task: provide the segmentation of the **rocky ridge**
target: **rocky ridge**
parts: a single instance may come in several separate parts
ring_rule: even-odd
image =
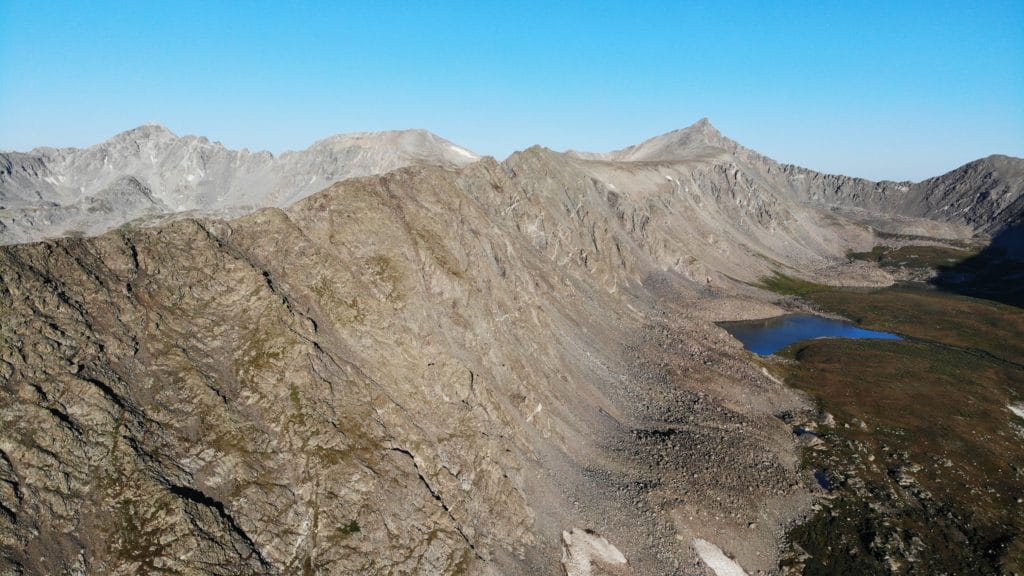
[[[859,178],[821,173],[797,166],[779,163],[743,146],[724,136],[705,118],[688,128],[671,132],[621,150],[604,154],[576,154],[581,157],[617,161],[644,162],[675,162],[703,156],[728,156],[764,177],[775,190],[782,194],[790,194],[803,202],[833,210],[860,221],[866,221],[912,233],[914,224],[922,226],[921,235],[940,235],[943,231],[935,222],[954,225],[945,229],[946,235],[996,234],[1024,219],[1024,160],[1004,155],[994,155],[971,162],[942,175],[919,182],[871,181]]]
[[[74,233],[94,235],[138,218],[187,211],[219,214],[239,214],[263,207],[284,207],[335,182],[348,178],[383,173],[408,165],[425,164],[456,168],[477,160],[479,156],[424,130],[414,130],[336,135],[317,142],[305,150],[274,155],[266,151],[232,150],[198,135],[179,137],[161,125],[147,125],[121,133],[101,144],[82,149],[38,148],[28,153],[0,153],[0,243],[18,243]]]

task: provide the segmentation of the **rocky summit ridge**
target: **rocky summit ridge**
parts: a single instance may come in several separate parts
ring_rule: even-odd
[[[199,135],[179,137],[162,125],[149,124],[118,134],[106,142],[82,149],[37,148],[27,153],[0,152],[0,243],[12,244],[74,234],[95,235],[128,222],[190,211],[221,216],[238,215],[263,207],[283,207],[345,178],[384,173],[408,165],[424,164],[456,169],[480,159],[477,154],[424,130],[342,134],[319,140],[306,150],[279,154],[228,149]],[[600,153],[568,151],[567,156],[585,161],[677,163],[705,160],[743,165],[743,171],[772,188],[772,192],[842,213],[849,217],[881,226],[893,215],[945,223],[954,227],[942,231],[926,224],[922,231],[952,237],[967,231],[994,235],[1020,216],[1024,175],[1020,159],[1004,156],[987,157],[923,182],[875,182],[852,177],[826,174],[774,161],[727,138],[705,118],[692,125],[614,152]]]
[[[930,181],[922,198],[956,196],[969,208],[957,214],[894,200],[902,185],[823,175],[780,164],[732,144],[706,122],[609,155],[562,154],[536,146],[499,161],[475,158],[425,131],[331,138],[293,156],[229,151],[216,144],[149,126],[91,148],[4,155],[4,210],[39,208],[29,186],[52,177],[52,193],[98,211],[123,209],[128,196],[172,212],[180,201],[216,203],[259,185],[272,205],[228,218],[201,210],[124,225],[96,234],[0,246],[0,574],[520,574],[621,575],[708,574],[708,566],[775,574],[783,535],[824,494],[811,473],[799,465],[800,440],[783,420],[818,417],[808,400],[764,371],[716,322],[775,315],[782,311],[757,284],[775,272],[842,285],[886,285],[888,273],[846,255],[876,245],[879,226],[967,237],[1014,224],[1019,159],[997,159]],[[408,164],[384,173],[346,178],[308,195],[298,183],[344,175],[347,161],[383,170],[389,161]],[[155,187],[154,182],[180,182],[202,165],[206,175],[185,192]],[[83,200],[67,182],[98,189]],[[270,175],[267,165],[301,167]]]
[[[683,161],[718,151],[735,152],[742,148],[738,143],[725,137],[707,118],[703,118],[691,126],[673,131],[648,139],[641,143],[623,149],[602,154],[591,155],[592,158],[613,161]]]
[[[0,153],[0,243],[22,242],[75,233],[93,235],[136,219],[187,211],[210,213],[239,214],[259,207],[283,207],[343,179],[387,172],[396,168],[421,163],[456,168],[477,160],[479,156],[424,130],[411,130],[337,135],[317,142],[305,150],[281,153],[278,157],[266,151],[232,150],[201,136],[178,136],[162,125],[152,124],[125,131],[100,144],[84,148],[37,148],[27,153]]]

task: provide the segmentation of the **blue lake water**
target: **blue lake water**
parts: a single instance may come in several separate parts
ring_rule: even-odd
[[[849,323],[813,315],[801,314],[793,314],[763,320],[719,323],[721,327],[743,343],[746,348],[762,356],[770,355],[794,343],[804,340],[825,337],[858,338],[901,340],[899,335],[883,332],[863,329]]]

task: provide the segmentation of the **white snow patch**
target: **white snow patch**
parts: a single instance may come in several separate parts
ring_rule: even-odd
[[[539,402],[537,406],[526,419],[527,422],[531,422],[534,417],[542,411],[542,404],[540,403]]]
[[[693,545],[701,559],[717,576],[749,576],[740,565],[726,555],[719,547],[712,543],[696,537],[693,541]]]
[[[597,561],[613,565],[626,565],[627,561],[623,554],[603,537],[593,532],[575,528],[570,532],[562,531],[563,547],[562,563],[567,576],[590,576],[592,572],[592,562]]]
[[[1017,416],[1024,419],[1024,404],[1009,404],[1008,409]]]
[[[478,156],[458,146],[454,145],[448,145],[449,149],[455,153],[470,159],[476,160]]]
[[[762,367],[761,370],[764,375],[771,380],[777,384],[785,386],[784,382],[780,380],[770,373],[770,372],[766,367]]]

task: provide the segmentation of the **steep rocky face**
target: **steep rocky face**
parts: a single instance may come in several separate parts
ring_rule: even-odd
[[[614,162],[576,158],[537,147],[513,155],[504,163],[514,175],[525,174],[522,195],[512,198],[505,211],[539,248],[559,262],[578,261],[610,288],[625,280],[638,283],[650,269],[677,272],[693,282],[712,287],[741,281],[751,283],[776,270],[821,270],[845,261],[845,251],[852,246],[869,246],[874,238],[866,228],[833,218],[779,193],[757,173],[747,169],[728,154],[676,162]]]
[[[84,149],[39,148],[29,153],[0,153],[0,243],[26,242],[73,232],[94,235],[145,215],[193,210],[207,213],[231,209],[237,212],[262,207],[283,207],[344,178],[384,173],[407,165],[426,164],[456,168],[477,160],[477,155],[423,130],[338,135],[318,142],[304,151],[282,153],[278,158],[267,152],[235,151],[196,135],[179,137],[160,125],[147,125],[122,133],[103,143]],[[107,209],[102,204],[126,178],[134,181],[142,194],[117,194],[117,208]]]
[[[905,211],[930,219],[961,222],[985,233],[996,234],[1024,220],[1024,160],[1008,156],[994,155],[970,163],[958,169],[915,185],[915,194],[907,200]]]
[[[840,210],[854,210],[864,217],[884,220],[891,219],[893,215],[961,225],[972,232],[993,235],[1020,221],[1024,212],[1024,160],[1006,156],[991,156],[965,165],[941,176],[916,183],[874,182],[839,176],[823,175],[792,166],[784,167],[797,193],[812,203]]]

